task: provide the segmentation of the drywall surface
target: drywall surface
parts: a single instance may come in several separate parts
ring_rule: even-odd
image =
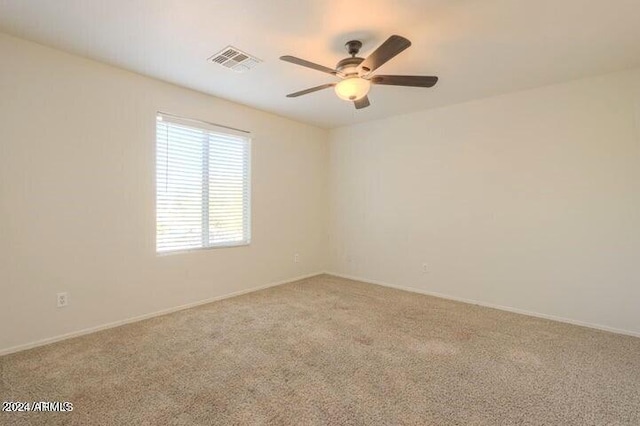
[[[632,70],[332,130],[330,137],[330,272],[452,297],[639,334],[640,328],[640,70]]]
[[[260,286],[322,271],[325,267],[327,202],[327,131],[165,83],[8,36],[0,35],[0,178],[0,351],[34,342]],[[155,254],[155,111],[162,111],[252,131],[252,241],[250,246],[187,252],[160,256]],[[69,292],[69,306],[56,308],[57,292]],[[294,253],[299,253],[299,263],[293,263]]]

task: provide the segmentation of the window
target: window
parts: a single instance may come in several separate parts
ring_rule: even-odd
[[[245,134],[193,120],[178,119],[165,113],[157,116],[156,141],[156,249],[157,253],[182,250],[243,245],[250,243],[250,138]]]

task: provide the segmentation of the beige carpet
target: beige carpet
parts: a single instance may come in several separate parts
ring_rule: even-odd
[[[75,409],[69,413],[0,413],[2,424],[155,425],[281,424],[296,425],[334,424],[339,425],[640,425],[640,338],[627,337],[327,276],[321,276],[0,358],[2,400],[26,401],[52,400],[73,402]]]

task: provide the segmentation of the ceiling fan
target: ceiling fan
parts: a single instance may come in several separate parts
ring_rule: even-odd
[[[438,77],[432,76],[390,75],[371,75],[375,70],[410,46],[411,42],[405,38],[397,35],[393,35],[366,58],[356,57],[362,46],[362,42],[358,40],[353,40],[346,43],[345,47],[351,56],[339,61],[334,69],[320,65],[292,56],[281,56],[281,60],[313,69],[340,77],[342,80],[333,83],[329,83],[292,93],[286,96],[291,98],[301,96],[331,87],[335,88],[336,95],[344,100],[353,101],[356,110],[370,106],[370,102],[367,95],[370,89],[371,84],[419,87],[432,87],[438,82]]]

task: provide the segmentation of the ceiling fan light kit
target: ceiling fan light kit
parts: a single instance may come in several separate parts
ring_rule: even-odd
[[[315,92],[326,88],[333,87],[337,96],[344,100],[353,102],[356,109],[361,109],[370,106],[368,95],[372,84],[381,85],[389,85],[413,87],[432,87],[438,82],[438,77],[432,76],[377,75],[371,75],[375,70],[410,46],[411,42],[406,38],[396,35],[392,35],[370,55],[366,59],[356,56],[363,44],[357,40],[350,41],[344,45],[351,56],[341,60],[334,69],[320,65],[292,56],[281,56],[281,60],[337,76],[343,80],[336,83],[329,83],[289,94],[286,97],[296,97]]]
[[[348,101],[353,101],[361,99],[369,93],[371,82],[368,80],[358,77],[350,77],[339,82],[335,87],[335,92],[339,98]]]

